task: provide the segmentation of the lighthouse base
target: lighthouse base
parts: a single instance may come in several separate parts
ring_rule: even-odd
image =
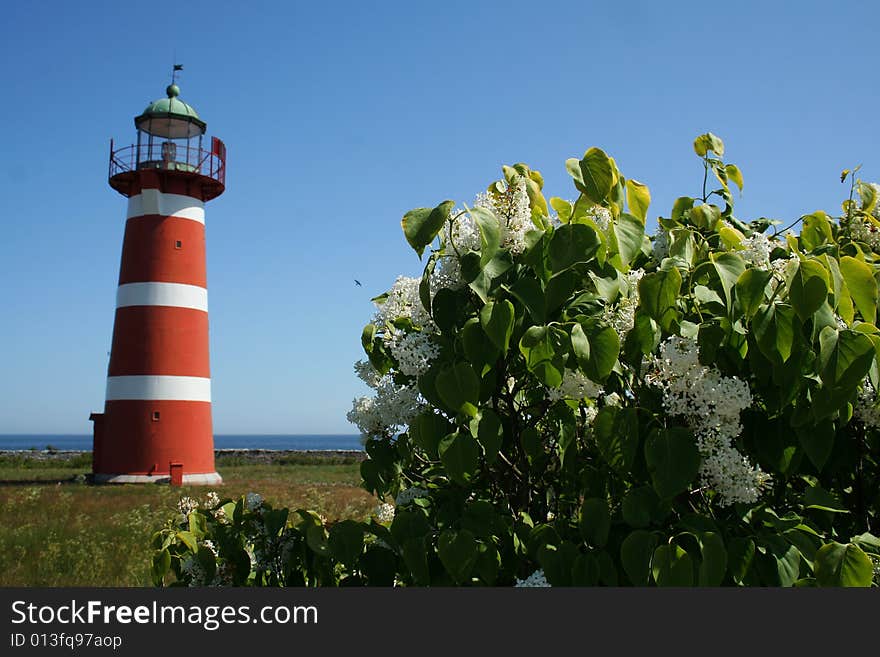
[[[171,484],[171,474],[149,475],[119,474],[101,474],[95,473],[93,476],[93,482],[97,484],[124,484],[128,483],[139,484]],[[182,478],[182,485],[191,486],[210,486],[221,485],[223,482],[222,477],[216,472],[210,473],[184,474]]]

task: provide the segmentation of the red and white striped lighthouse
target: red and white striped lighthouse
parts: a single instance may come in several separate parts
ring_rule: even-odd
[[[137,144],[116,149],[110,141],[109,185],[128,200],[104,411],[90,415],[94,423],[93,474],[95,483],[140,483],[166,481],[176,484],[219,484],[223,481],[215,469],[212,427],[205,238],[205,203],[223,193],[225,186],[225,145],[212,137],[209,149],[202,149],[206,126],[193,108],[179,99],[179,89],[172,79],[164,97],[152,103],[134,120],[137,131]]]

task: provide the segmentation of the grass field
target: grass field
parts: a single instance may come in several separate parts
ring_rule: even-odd
[[[378,501],[361,488],[358,457],[285,453],[271,458],[264,454],[255,459],[243,454],[217,455],[217,469],[225,481],[220,487],[173,487],[161,484],[92,486],[85,481],[91,467],[91,454],[59,455],[49,458],[0,454],[0,586],[68,587],[149,586],[150,535],[175,516],[177,502],[183,495],[202,500],[211,489],[222,498],[234,498],[252,491],[260,493],[273,507],[310,508],[323,514],[330,521],[347,518],[366,519]]]

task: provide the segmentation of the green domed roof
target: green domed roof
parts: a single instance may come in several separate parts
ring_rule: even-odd
[[[180,90],[176,84],[167,86],[166,96],[151,103],[140,116],[135,118],[135,124],[138,129],[159,136],[169,138],[186,138],[205,133],[206,123],[200,119],[195,109],[178,98]]]

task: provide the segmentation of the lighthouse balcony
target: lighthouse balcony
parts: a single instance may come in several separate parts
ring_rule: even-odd
[[[122,195],[130,196],[140,171],[151,170],[171,176],[184,176],[194,178],[200,185],[203,191],[203,200],[209,200],[221,194],[225,188],[225,145],[218,138],[212,138],[212,149],[208,150],[172,141],[159,142],[115,148],[111,140],[109,170],[109,184]]]

